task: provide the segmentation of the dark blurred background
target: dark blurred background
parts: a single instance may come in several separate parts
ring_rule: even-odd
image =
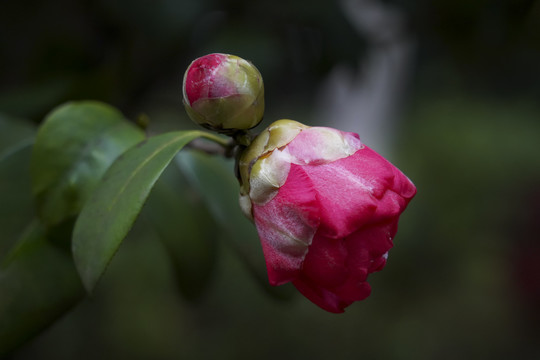
[[[233,53],[253,62],[264,76],[267,108],[264,125],[283,117],[359,133],[364,142],[390,159],[417,184],[418,194],[404,214],[385,270],[370,277],[374,293],[339,316],[322,311],[298,294],[287,301],[269,297],[240,262],[231,249],[221,243],[212,282],[198,302],[187,301],[178,293],[162,248],[151,233],[139,222],[113,261],[97,292],[9,358],[16,359],[395,359],[540,359],[540,240],[538,236],[540,208],[540,0],[381,0],[303,1],[186,0],[0,1],[0,111],[5,117],[30,120],[37,125],[52,108],[68,100],[93,99],[113,104],[132,120],[144,113],[150,118],[149,133],[194,127],[181,107],[181,78],[190,61],[209,52]],[[244,242],[258,242],[257,238],[245,238]]]

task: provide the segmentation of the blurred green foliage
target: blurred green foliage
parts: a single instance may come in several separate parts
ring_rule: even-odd
[[[287,287],[270,298],[259,286],[260,268],[248,271],[253,263],[265,267],[252,225],[240,215],[235,200],[232,164],[201,154],[196,163],[181,155],[160,183],[93,295],[66,313],[83,294],[61,244],[47,242],[39,228],[27,227],[35,216],[29,170],[31,148],[37,126],[52,109],[65,101],[91,99],[111,103],[133,121],[143,112],[150,117],[149,134],[193,128],[182,108],[180,85],[183,72],[192,59],[209,52],[229,52],[253,61],[264,76],[267,96],[267,122],[286,116],[307,122],[318,87],[334,66],[345,63],[355,66],[367,53],[369,40],[354,30],[336,1],[316,1],[172,0],[26,1],[0,2],[0,254],[3,261],[15,242],[22,262],[27,261],[52,280],[54,291],[38,280],[35,288],[22,288],[11,282],[0,295],[0,306],[27,315],[27,321],[4,331],[15,337],[30,323],[45,326],[51,319],[65,314],[46,331],[9,355],[10,359],[178,358],[195,359],[329,359],[461,359],[540,358],[540,247],[538,237],[540,165],[540,2],[536,0],[453,1],[389,0],[381,2],[398,6],[407,14],[407,29],[417,42],[417,54],[400,123],[396,125],[397,141],[392,159],[417,185],[419,193],[403,216],[387,268],[369,279],[374,291],[370,298],[349,308],[343,316],[326,314]],[[195,254],[213,266],[197,270],[198,263],[174,260],[186,256],[193,244],[181,243],[171,259],[169,235],[175,231],[190,238],[201,231],[204,245]],[[179,211],[171,199],[183,193],[195,208],[189,216],[178,213],[178,225],[202,222],[206,226],[163,229],[156,206],[166,213],[164,219]],[[29,311],[24,302],[14,302],[17,292],[26,292],[29,299],[47,299],[48,309]],[[195,278],[201,289],[182,286]],[[209,165],[196,174],[190,164]],[[9,268],[31,279],[21,266]],[[38,247],[46,248],[45,257],[35,257]],[[196,277],[185,279],[186,272],[198,272]],[[221,191],[223,208],[216,206]],[[55,295],[68,300],[56,302]]]
[[[36,210],[41,221],[48,226],[55,226],[76,216],[80,211],[106,170],[116,158],[129,148],[145,139],[144,132],[128,122],[115,108],[96,102],[76,102],[63,105],[51,111],[40,127],[33,146],[33,152],[30,164],[33,194],[36,199]]]

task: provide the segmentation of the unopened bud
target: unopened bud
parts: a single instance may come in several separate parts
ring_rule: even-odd
[[[239,172],[241,176],[240,203],[243,211],[254,223],[258,232],[266,262],[269,282],[274,286],[290,282],[306,297],[321,308],[334,313],[343,312],[346,307],[369,296],[371,289],[366,277],[385,266],[397,229],[399,217],[416,193],[416,187],[401,171],[361,142],[358,135],[326,127],[310,127],[291,120],[278,120],[260,133],[242,153],[239,160]]]
[[[191,119],[198,124],[211,130],[230,135],[238,130],[245,130],[255,127],[262,119],[264,111],[264,90],[262,76],[253,64],[237,56],[224,54],[214,53],[199,58],[192,62],[185,73],[183,83],[183,98],[186,110]]]

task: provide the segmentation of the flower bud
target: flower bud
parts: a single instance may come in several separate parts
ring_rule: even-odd
[[[371,289],[367,281],[368,275],[384,267],[397,230],[398,218],[417,191],[415,186],[401,171],[361,142],[358,135],[325,127],[309,127],[291,120],[281,120],[272,124],[255,138],[251,145],[245,149],[239,160],[239,170],[241,178],[240,203],[243,211],[256,225],[266,261],[269,280],[272,286],[290,282],[306,297],[320,307],[331,312],[343,312],[346,306],[369,296]]]
[[[262,76],[253,64],[237,56],[224,54],[214,53],[199,58],[192,62],[185,73],[183,81],[183,99],[186,110],[191,119],[198,124],[213,131],[228,134],[232,134],[239,130],[245,130],[255,127],[262,119],[264,111],[264,90]]]

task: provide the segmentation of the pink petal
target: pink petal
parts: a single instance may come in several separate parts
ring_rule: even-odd
[[[293,284],[297,289],[301,293],[308,299],[318,306],[327,311],[334,313],[340,313],[344,312],[345,307],[349,306],[352,302],[345,301],[332,292],[313,284],[310,280],[303,277],[300,277],[293,281]]]
[[[293,283],[301,293],[310,300],[327,311],[336,312],[343,312],[345,307],[356,301],[362,300],[368,297],[372,289],[366,281],[368,269],[372,263],[369,259],[373,250],[369,246],[359,255],[363,258],[356,265],[356,259],[350,259],[359,253],[357,248],[353,248],[354,255],[350,255],[346,240],[326,238],[317,233],[314,238],[304,261],[301,273]],[[364,243],[363,245],[371,245]]]
[[[393,167],[394,177],[393,191],[394,191],[401,196],[407,200],[407,204],[415,195],[417,190],[415,186],[408,177],[403,174],[397,167]]]
[[[342,132],[335,129],[324,127],[310,127],[301,131],[287,146],[293,163],[304,165],[319,165],[335,161],[350,156],[363,147],[358,135],[353,133]]]
[[[203,57],[196,59],[190,66],[186,75],[185,90],[189,103],[192,104],[196,101],[202,98],[207,98],[209,90],[213,83],[213,77],[211,76],[215,69],[219,67],[222,62],[226,60],[226,56],[221,54],[210,54]]]
[[[279,285],[290,281],[296,277],[319,224],[319,205],[316,198],[316,194],[310,180],[306,175],[301,166],[292,164],[286,181],[274,198],[264,205],[253,204],[253,210],[254,220],[260,237],[267,266],[269,281],[272,285]]]
[[[407,187],[402,177],[406,179],[403,174],[387,161],[368,147],[364,147],[348,157],[327,164],[304,167],[316,190],[321,207],[321,224],[320,231],[327,236],[335,238],[343,238],[365,225],[374,222],[378,222],[397,215],[404,209],[408,200],[404,200],[402,196],[393,191],[396,178],[401,192],[404,188],[407,195],[411,193],[410,187]],[[412,183],[408,182],[413,187]]]
[[[383,194],[379,202],[375,213],[372,218],[373,222],[387,221],[389,218],[398,217],[403,212],[410,201],[416,193],[416,188],[412,182],[398,169],[392,165],[393,181],[391,188]]]
[[[346,267],[346,262],[348,255],[347,249],[345,243],[342,239],[333,239],[322,236],[318,232],[315,236],[304,261],[302,271],[305,276],[311,280],[311,282],[325,288],[332,288],[340,285],[344,283],[348,276],[348,270]]]
[[[351,277],[347,281],[346,283],[339,287],[332,290],[335,295],[340,298],[343,303],[351,304],[356,301],[360,301],[366,299],[371,293],[371,286],[367,282],[363,281],[359,281]]]
[[[326,164],[310,166],[305,166],[305,170],[315,186],[321,207],[321,231],[328,236],[336,238],[342,238],[370,220],[377,207],[377,199],[372,195],[376,192],[383,193],[386,183],[382,184],[370,172],[362,173],[365,162],[364,149],[357,151],[354,155]]]
[[[386,223],[375,224],[362,228],[350,235],[344,240],[348,251],[347,265],[353,278],[363,281],[366,275],[372,272],[380,270],[385,265],[387,253],[393,246],[392,240],[397,230],[397,219]]]
[[[215,53],[204,56],[195,60],[190,66],[186,77],[185,90],[189,104],[192,105],[197,101],[203,99],[224,97],[232,95],[236,93],[236,88],[224,73],[224,66],[227,66],[228,59],[227,55]]]

